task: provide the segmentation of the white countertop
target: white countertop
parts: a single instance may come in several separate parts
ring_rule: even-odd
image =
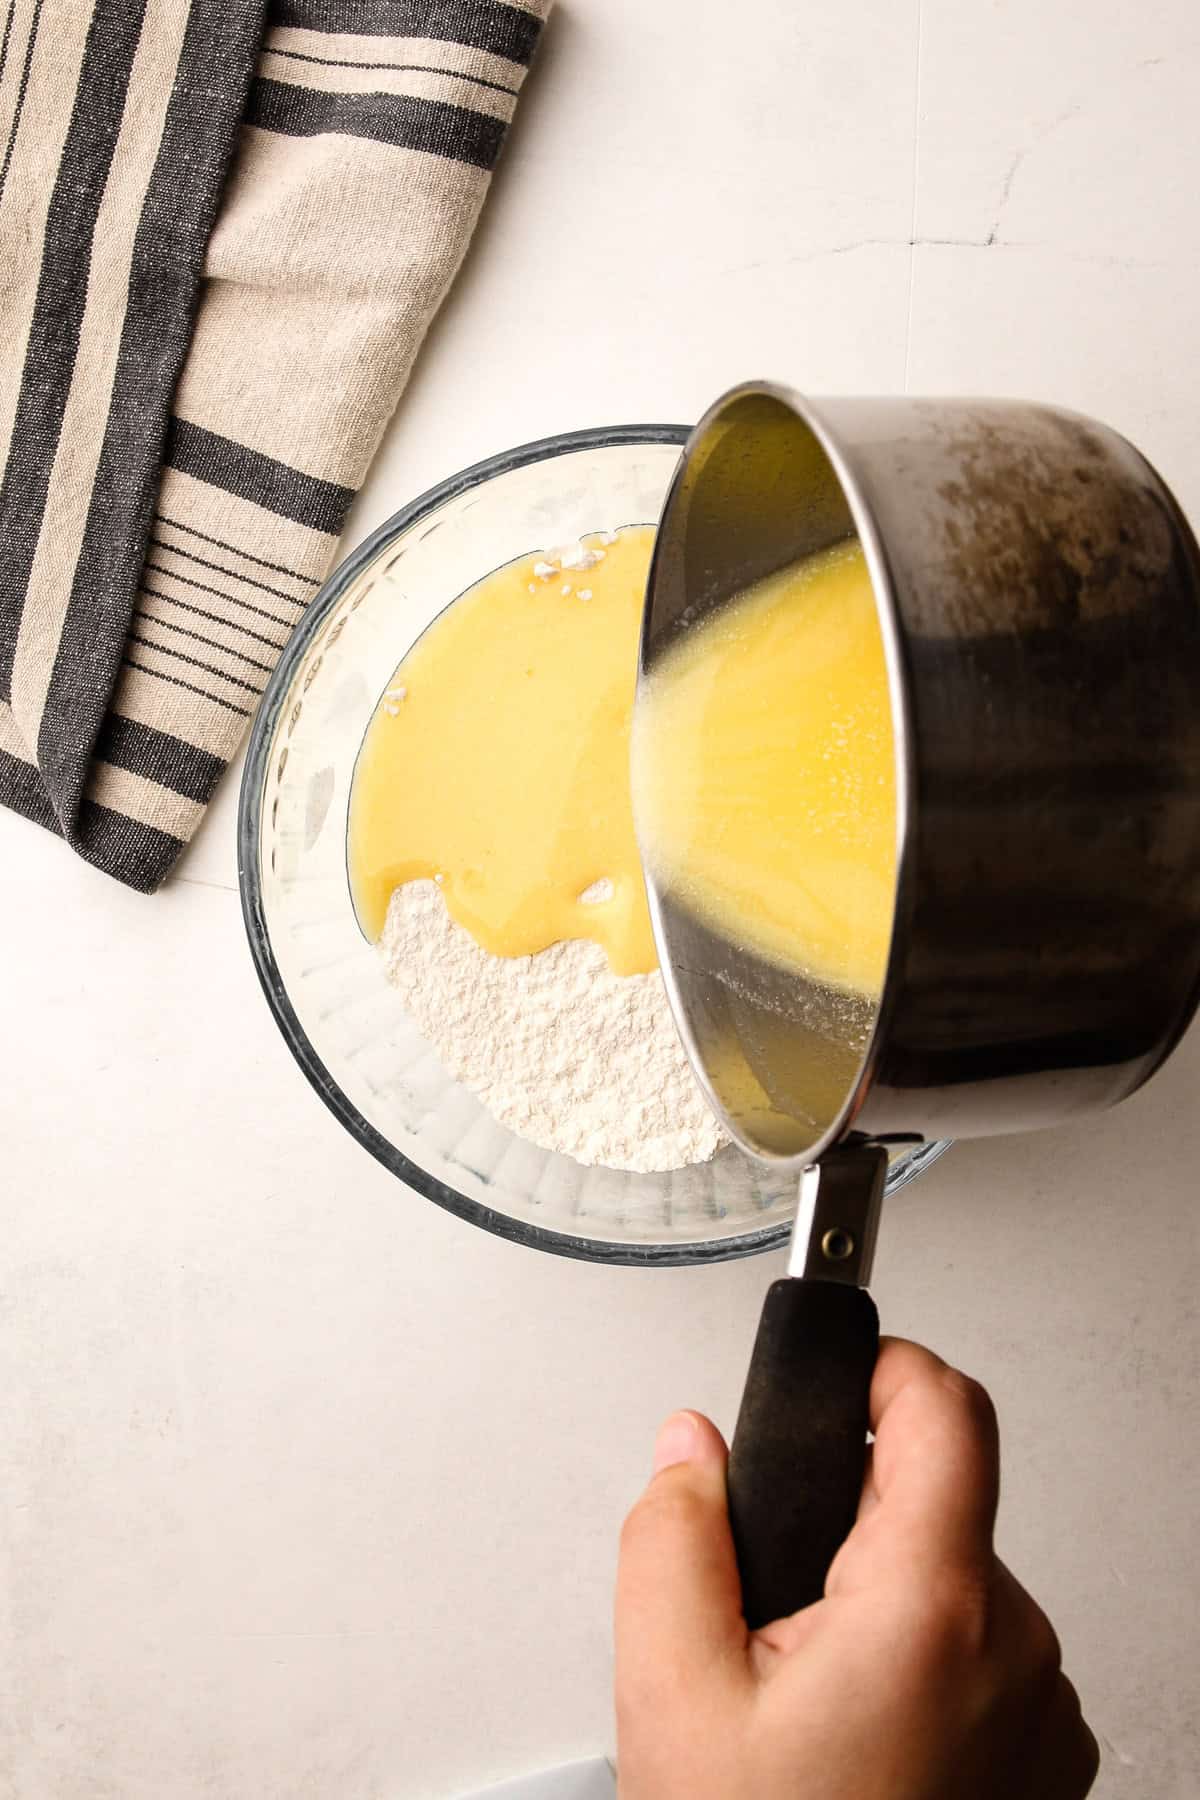
[[[770,1260],[669,1273],[600,1269],[521,1250],[462,1224],[407,1191],[344,1135],[304,1082],[263,1005],[244,941],[236,889],[233,775],[174,879],[151,901],[108,884],[30,823],[0,815],[2,1230],[0,1237],[0,1792],[25,1800],[411,1800],[610,1750],[609,1611],[616,1528],[645,1475],[655,1423],[674,1405],[699,1405],[730,1428]],[[768,374],[814,392],[987,391],[1054,400],[1095,413],[1132,437],[1199,517],[1200,27],[1193,0],[847,0],[833,8],[765,0],[568,0],[554,16],[481,229],[354,515],[348,543],[437,478],[489,452],[563,428],[631,420],[690,420],[731,381]],[[923,1338],[992,1387],[1005,1433],[1001,1549],[1051,1613],[1106,1757],[1097,1792],[1108,1800],[1194,1800],[1199,1787],[1195,1517],[1200,1467],[1196,1178],[1200,1036],[1137,1099],[1086,1128],[960,1147],[886,1212],[875,1285],[886,1328]]]

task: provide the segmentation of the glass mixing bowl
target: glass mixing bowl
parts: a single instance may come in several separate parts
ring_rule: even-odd
[[[314,1088],[345,1127],[413,1191],[500,1235],[547,1250],[616,1264],[686,1264],[744,1255],[779,1246],[787,1237],[796,1202],[795,1182],[726,1148],[711,1162],[660,1175],[584,1167],[564,1155],[543,1151],[495,1122],[478,1099],[448,1076],[409,1017],[354,916],[347,876],[346,825],[352,773],[366,727],[396,665],[433,618],[482,575],[524,553],[595,531],[656,520],[687,429],[673,426],[633,426],[571,433],[496,456],[438,485],[383,525],[334,572],[291,637],[267,689],[252,729],[240,799],[239,871],[245,921],[260,980],[284,1037]],[[888,1192],[906,1183],[947,1147],[941,1142],[906,1149],[892,1160]]]

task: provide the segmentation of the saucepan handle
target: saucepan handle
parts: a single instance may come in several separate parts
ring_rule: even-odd
[[[854,1523],[864,1473],[870,1384],[878,1353],[879,1327],[876,1307],[864,1288],[836,1281],[787,1278],[776,1281],[767,1293],[737,1423],[728,1469],[729,1506],[742,1584],[745,1618],[752,1629],[822,1598],[828,1568]]]

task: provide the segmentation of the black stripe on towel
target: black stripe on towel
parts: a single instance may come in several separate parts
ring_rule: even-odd
[[[225,564],[203,557],[186,548],[168,543],[160,538],[151,538],[150,551],[176,556],[214,572],[220,573],[253,588],[267,593],[297,607],[305,605],[304,599],[255,577],[251,577]],[[151,562],[147,561],[146,568],[157,567]],[[163,568],[159,572],[170,574],[171,570]]]
[[[541,20],[517,6],[504,4],[499,0],[273,0],[269,17],[271,25],[340,34],[424,38],[457,43],[525,64],[530,61],[541,30]]]
[[[36,0],[29,24],[22,69],[18,84],[15,104],[3,160],[0,164],[0,198],[4,192],[19,132],[29,81],[42,9],[42,0]],[[3,48],[0,52],[0,76],[6,59],[14,7],[11,3],[4,38]]]
[[[2,81],[7,59],[10,40],[16,7],[16,0],[8,0],[6,21],[3,36],[0,42],[0,81]]]
[[[268,131],[302,137],[332,134],[357,137],[439,156],[490,170],[497,160],[506,129],[505,120],[442,102],[382,92],[359,94],[325,92],[257,77],[253,83],[246,114],[247,123]]]
[[[285,633],[284,639],[276,639],[260,634],[236,623],[231,617],[206,610],[166,592],[143,582],[139,591],[147,596],[193,612],[251,636],[259,636],[261,641],[269,644],[277,651],[282,649],[288,632],[292,629],[291,624],[273,613],[236,599],[234,603],[265,621],[277,623]],[[227,600],[235,597],[222,595]],[[204,590],[215,594],[217,590]]]
[[[85,798],[81,804],[72,840],[76,849],[86,860],[134,889],[148,893],[158,887],[185,845],[174,836]],[[62,827],[36,769],[0,750],[0,793],[6,803],[34,822],[62,836]]]
[[[61,833],[61,826],[37,769],[21,759],[0,749],[0,796],[5,804],[42,826]]]
[[[7,463],[0,489],[0,698],[10,698],[13,659],[63,417],[73,375],[86,301],[93,235],[121,123],[129,71],[141,31],[145,0],[97,0],[86,40],[72,113],[47,214],[40,274],[31,320]]]
[[[156,512],[154,516],[154,522],[197,538],[209,544],[230,552],[254,564],[289,576],[304,584],[315,587],[320,585],[320,579],[310,574],[304,574],[289,567],[257,556],[231,542],[200,531],[194,527]]]
[[[170,658],[215,676],[227,683],[258,696],[264,684],[258,684],[230,675],[218,666],[184,652],[169,644],[162,644],[131,630],[128,635],[127,642],[152,651],[166,658]]]
[[[246,719],[252,717],[252,711],[239,706],[221,697],[210,690],[179,677],[172,676],[138,661],[126,655],[123,659],[124,666],[168,684],[194,693]]]
[[[163,618],[160,614],[138,610],[134,616],[134,624],[144,626],[152,624],[160,630],[169,632],[236,659],[245,665],[270,676],[274,663],[265,663],[242,650],[236,649],[209,634]]]
[[[165,460],[169,466],[312,529],[337,536],[355,494],[353,489],[306,473],[191,422],[174,417],[167,442]]]
[[[86,798],[81,803],[76,832],[71,835],[74,847],[89,862],[138,891],[150,893],[158,887],[184,847],[183,841],[170,834]]]
[[[110,712],[104,723],[95,746],[95,754],[98,759],[156,782],[202,805],[209,800],[226,765],[223,759],[168,733]]]
[[[516,97],[519,90],[509,85],[435,65],[411,62],[350,60],[324,57],[273,47],[268,54],[307,64],[360,70],[425,73],[446,77],[478,87]]]
[[[200,289],[200,274],[262,29],[265,0],[192,0],[155,160],[148,180],[132,251],[128,296],[107,421],[74,581],[50,683],[53,704],[47,706],[39,733],[38,760],[64,818],[70,818],[86,787],[90,751],[115,687],[151,523],[171,402],[186,357]]]

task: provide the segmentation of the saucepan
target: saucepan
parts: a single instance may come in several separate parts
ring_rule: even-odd
[[[1177,503],[1132,444],[1098,422],[1050,407],[988,400],[836,399],[812,402],[780,387],[753,383],[720,399],[689,437],[663,511],[644,613],[638,694],[675,641],[762,577],[856,537],[869,569],[887,662],[896,764],[898,870],[889,965],[877,1000],[855,999],[747,951],[698,918],[657,874],[654,842],[641,842],[660,957],[679,1028],[708,1097],[744,1154],[797,1176],[800,1197],[788,1274],[768,1291],[733,1443],[728,1488],[749,1624],[785,1615],[815,1599],[855,1515],[866,1451],[869,1383],[878,1348],[878,1314],[867,1291],[888,1148],[1049,1125],[1125,1098],[1160,1066],[1191,1021],[1200,988],[1200,552]]]

